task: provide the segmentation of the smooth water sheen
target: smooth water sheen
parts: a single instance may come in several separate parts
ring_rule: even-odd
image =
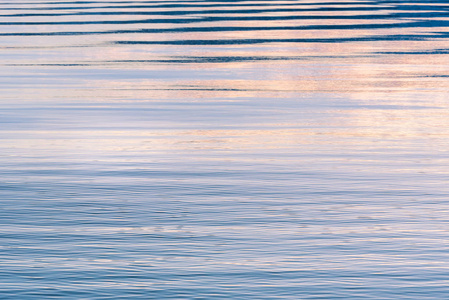
[[[0,0],[0,299],[413,299],[448,299],[449,289],[449,1],[303,0],[268,1],[110,0]]]

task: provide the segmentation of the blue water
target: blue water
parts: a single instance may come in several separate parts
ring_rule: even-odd
[[[0,299],[447,299],[449,294],[449,81],[449,3],[445,1],[168,1],[116,0],[92,1],[2,0],[0,8]]]

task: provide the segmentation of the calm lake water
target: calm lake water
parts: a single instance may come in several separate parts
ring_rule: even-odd
[[[0,299],[448,299],[449,286],[449,1],[351,1],[268,1],[22,0],[1,0],[0,11]]]

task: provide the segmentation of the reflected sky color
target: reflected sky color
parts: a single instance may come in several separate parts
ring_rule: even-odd
[[[449,5],[444,1],[93,1],[1,1],[0,5],[0,299],[445,299],[448,293],[448,204],[449,124],[448,101]]]

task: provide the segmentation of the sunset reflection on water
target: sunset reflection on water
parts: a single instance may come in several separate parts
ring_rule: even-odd
[[[0,3],[0,177],[1,269],[0,299],[83,299],[443,299],[448,296],[447,241],[449,138],[448,90],[449,59],[447,3],[443,1],[418,2],[402,1],[217,1],[20,1]]]

